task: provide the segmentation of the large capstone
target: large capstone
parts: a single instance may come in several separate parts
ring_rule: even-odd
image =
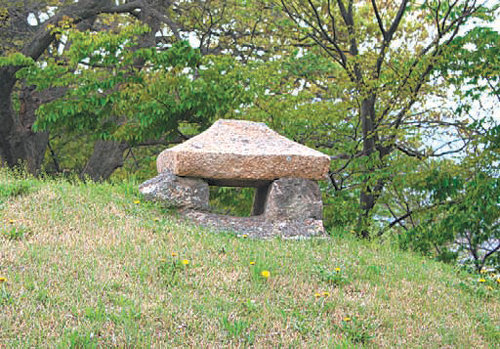
[[[330,158],[324,154],[283,137],[262,123],[236,120],[219,120],[203,133],[181,144],[162,152],[157,159],[157,168],[159,173],[169,170],[175,175],[180,176],[204,178],[212,185],[227,186],[250,186],[259,187],[279,178],[290,177],[318,180],[325,179],[329,168]]]
[[[204,210],[208,209],[209,195],[209,186],[204,180],[197,178],[189,178],[176,176],[170,171],[166,170],[155,177],[141,184],[138,190],[149,200],[160,201],[164,202],[169,206],[181,208],[199,209]]]
[[[275,181],[270,185],[269,189],[263,210],[262,210],[266,220],[271,221],[300,220],[311,219],[321,220],[323,207],[322,202],[321,193],[317,182],[310,180],[298,178],[282,178]]]

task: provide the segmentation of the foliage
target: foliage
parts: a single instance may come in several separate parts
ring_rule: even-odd
[[[82,32],[70,28],[62,33],[72,42],[71,47],[59,57],[40,62],[35,66],[23,70],[18,74],[40,89],[63,87],[68,89],[64,97],[43,105],[38,111],[38,117],[35,127],[39,129],[62,130],[70,134],[91,133],[95,138],[125,141],[133,146],[149,140],[172,139],[178,137],[179,124],[186,122],[206,126],[214,117],[223,115],[233,107],[244,101],[243,91],[234,82],[240,78],[231,73],[236,62],[228,57],[203,57],[185,41],[176,43],[166,50],[160,51],[155,48],[137,48],[139,37],[150,30],[145,26],[136,24],[122,27],[117,31]]]
[[[254,188],[244,188],[236,187],[238,188],[220,187],[210,187],[210,205],[213,210],[222,214],[227,214],[237,216],[250,216],[252,209],[252,202],[255,190]]]
[[[492,28],[477,26],[471,30],[465,35],[458,37],[451,43],[451,47],[447,53],[446,60],[443,61],[440,66],[442,73],[456,88],[455,92],[462,96],[478,100],[486,94],[490,95],[497,99],[500,98],[500,36],[498,32]],[[462,112],[462,107],[470,111],[470,103],[460,103],[457,111]]]
[[[232,321],[227,318],[229,317],[225,316],[221,319],[221,321],[222,327],[226,330],[231,337],[235,337],[238,338],[242,336],[249,326],[248,322],[244,320],[240,320],[236,319]]]
[[[0,305],[5,306],[10,305],[14,303],[14,300],[11,294],[12,293],[9,293],[5,285],[4,284],[0,284]]]
[[[331,271],[329,270],[325,270],[324,268],[318,267],[317,270],[317,275],[318,273],[320,279],[325,282],[331,285],[338,287],[344,286],[344,285],[348,284],[348,279],[346,275],[345,276],[345,271],[338,267]]]
[[[427,254],[434,250],[440,260],[454,261],[459,257],[464,263],[471,259],[476,270],[480,271],[486,265],[497,267],[500,263],[498,250],[500,249],[500,208],[498,204],[500,200],[500,179],[498,171],[498,165],[499,154],[495,139],[499,129],[498,125],[491,128],[478,144],[483,149],[473,152],[463,159],[462,164],[456,164],[450,161],[440,161],[430,171],[426,171],[424,176],[416,177],[416,182],[413,182],[411,196],[420,201],[419,208],[414,208],[415,212],[410,212],[413,226],[400,236],[400,241],[403,247],[410,247]],[[469,169],[464,170],[463,166]]]
[[[5,198],[14,197],[25,194],[29,193],[32,189],[32,186],[27,182],[18,182],[16,183],[1,183],[0,186],[0,198]]]
[[[0,67],[5,66],[30,66],[34,64],[34,61],[29,57],[24,56],[23,54],[19,52],[15,52],[15,53],[9,55],[5,57],[0,57]]]
[[[171,287],[175,286],[180,282],[182,274],[187,268],[187,264],[185,264],[174,255],[168,259],[161,259],[159,263],[157,272],[159,277],[164,281],[167,286]]]
[[[368,344],[374,337],[373,333],[376,331],[376,326],[368,322],[355,318],[345,317],[342,322],[340,328],[342,331],[352,343],[359,344]]]
[[[25,226],[21,225],[14,224],[14,222],[11,223],[0,225],[0,237],[2,237],[9,240],[20,240],[26,237],[27,234],[29,234],[29,231]]]

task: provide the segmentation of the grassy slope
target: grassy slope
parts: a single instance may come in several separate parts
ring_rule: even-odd
[[[359,242],[347,236],[301,241],[284,241],[277,239],[265,241],[249,240],[229,234],[216,234],[178,222],[158,205],[142,202],[137,204],[138,194],[132,185],[87,185],[53,181],[16,180],[0,173],[0,249],[0,276],[8,279],[0,287],[0,347],[116,345],[147,346],[189,346],[254,345],[258,347],[292,346],[305,347],[349,346],[353,343],[366,346],[487,347],[499,343],[499,287],[492,281],[478,283],[479,276],[456,271],[453,267],[398,250],[386,244]],[[267,281],[259,275],[264,268],[272,274]],[[187,267],[179,263],[183,258],[191,261]]]

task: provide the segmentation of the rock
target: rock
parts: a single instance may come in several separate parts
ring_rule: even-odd
[[[320,180],[326,178],[330,163],[330,159],[327,155],[292,141],[278,134],[262,123],[236,120],[218,120],[209,129],[181,144],[162,152],[157,158],[157,168],[159,173],[169,170],[179,176],[195,177],[207,179],[212,185],[229,186],[262,186],[265,182],[285,177],[290,177]]]
[[[270,185],[264,209],[264,216],[266,220],[271,221],[298,220],[312,219],[321,220],[323,207],[322,202],[321,193],[317,182],[310,180],[298,178],[282,178],[275,181]]]
[[[157,176],[143,183],[139,186],[139,190],[148,200],[161,201],[166,202],[169,206],[183,208],[199,209],[204,210],[208,209],[209,197],[209,186],[204,180],[196,178],[188,178],[176,176],[170,171],[164,171]]]

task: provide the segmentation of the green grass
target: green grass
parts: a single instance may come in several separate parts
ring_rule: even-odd
[[[218,234],[178,221],[173,213],[164,210],[160,205],[143,202],[134,184],[87,184],[50,180],[19,179],[0,171],[0,225],[26,232],[17,238],[0,233],[0,276],[7,280],[0,284],[0,347],[147,347],[219,347],[223,346],[294,347],[493,347],[499,343],[499,301],[500,289],[495,276],[487,275],[486,282],[477,282],[482,276],[467,273],[451,266],[396,249],[389,243],[358,241],[342,231],[332,232],[332,238],[292,241],[243,239],[231,234]],[[263,269],[271,272],[268,280],[261,276]]]

